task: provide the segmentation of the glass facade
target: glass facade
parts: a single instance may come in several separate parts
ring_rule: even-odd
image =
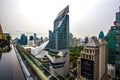
[[[26,34],[22,34],[21,37],[21,42],[20,40],[21,44],[22,45],[27,45],[27,36],[24,35]]]
[[[116,15],[116,20],[117,26],[120,26],[120,12],[117,12]]]
[[[99,38],[104,38],[104,34],[103,31],[100,31],[99,36]]]
[[[117,70],[116,74],[116,77],[119,77],[120,80],[120,77],[118,76],[117,75],[120,75],[120,68],[119,70],[120,64],[120,12],[117,12],[116,15],[116,25],[111,27],[111,28],[108,33],[106,37],[106,41],[108,42],[108,62],[109,64],[113,64],[116,65],[116,72]]]
[[[49,31],[49,42],[47,46],[45,47],[48,49],[53,49],[58,50],[69,49],[69,17],[68,13],[69,11],[69,6],[68,6],[62,10],[58,15],[56,19],[54,21],[54,27],[53,32],[51,31]]]

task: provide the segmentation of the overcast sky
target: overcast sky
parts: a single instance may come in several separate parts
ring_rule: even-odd
[[[48,30],[53,30],[53,22],[56,17],[61,10],[68,5],[69,5],[70,25],[70,32],[73,33],[74,37],[82,37],[95,35],[96,37],[102,29],[106,35],[107,31],[111,28],[109,27],[113,25],[113,21],[115,20],[115,13],[119,11],[120,1],[120,0],[0,0],[0,22],[2,26],[4,32],[13,32],[18,31],[31,32],[42,33],[41,37],[42,36],[48,36]]]

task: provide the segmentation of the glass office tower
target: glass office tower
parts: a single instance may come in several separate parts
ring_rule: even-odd
[[[54,27],[53,32],[51,31],[49,31],[49,42],[45,48],[48,52],[46,55],[47,59],[48,58],[50,62],[50,71],[52,71],[56,76],[60,75],[64,77],[69,74],[69,13],[68,15],[69,10],[69,6],[68,6],[64,8],[58,15],[54,21]]]
[[[69,6],[68,6],[64,8],[58,15],[54,21],[54,27],[53,32],[51,31],[49,31],[49,42],[46,48],[49,49],[62,50],[70,48],[69,47],[69,15],[68,14],[69,10]]]
[[[27,45],[27,36],[24,34],[22,34],[21,37],[21,42],[20,40],[21,44],[22,45]]]
[[[107,34],[106,39],[106,40],[108,43],[108,63],[116,66],[116,72],[115,70],[116,74],[115,74],[117,78],[118,76],[120,80],[120,75],[119,77],[120,73],[120,11],[118,12],[116,12],[116,22],[113,27],[112,25],[111,28]]]

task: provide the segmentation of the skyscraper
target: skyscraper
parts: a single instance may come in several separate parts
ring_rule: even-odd
[[[80,45],[80,39],[77,39],[76,37],[74,38],[73,39],[73,47],[79,47]]]
[[[81,54],[80,58],[78,60],[78,67],[77,65],[78,72],[77,74],[78,80],[106,80],[107,72],[107,57],[106,59],[107,55],[107,44],[105,40],[103,39],[99,39],[98,41],[97,37],[92,37],[90,41],[86,44],[82,53]]]
[[[68,15],[69,10],[69,6],[68,6],[64,8],[58,15],[54,21],[54,27],[53,32],[51,31],[49,31],[49,42],[46,47],[45,49],[48,51],[48,55],[47,53],[46,55],[50,61],[50,69],[56,76],[57,74],[63,76],[64,78],[67,74],[68,76],[69,70],[69,13]]]
[[[21,45],[27,45],[27,37],[24,33],[23,35],[22,33],[20,41],[21,43]]]
[[[51,31],[49,31],[49,42],[46,48],[60,50],[69,49],[69,15],[67,14],[69,11],[69,6],[68,6],[60,12],[54,21],[54,28],[53,32]]]
[[[31,41],[33,40],[33,36],[31,35],[29,38],[30,42]]]
[[[83,40],[85,40],[85,44],[87,44],[89,40],[88,37],[84,37],[86,38]]]
[[[69,33],[69,47],[74,47],[74,45],[73,34],[71,33]]]
[[[34,44],[36,45],[37,36],[35,32],[34,35]]]
[[[120,11],[116,13],[116,20],[113,27],[112,25],[111,28],[107,34],[106,39],[106,40],[108,43],[108,63],[116,66],[116,76],[118,76],[120,80],[120,75],[119,77],[120,73]]]
[[[99,38],[104,38],[104,34],[103,31],[100,31],[99,36]]]
[[[116,25],[119,26],[120,26],[120,6],[119,8],[119,12],[116,13]]]

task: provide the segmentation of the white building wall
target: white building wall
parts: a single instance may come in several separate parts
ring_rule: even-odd
[[[34,41],[28,41],[28,46],[34,46]]]
[[[48,41],[39,46],[35,48],[32,48],[31,50],[31,54],[35,55],[39,54],[44,50],[42,49],[46,49],[45,48],[48,43]]]
[[[99,80],[101,80],[103,77],[104,76],[108,75],[106,74],[107,72],[106,73],[107,69],[106,71],[107,67],[106,59],[107,61],[106,57],[107,59],[106,53],[107,55],[107,51],[106,48],[107,44],[104,39],[100,39],[99,42],[100,42],[99,51]]]
[[[104,46],[100,46],[100,50],[99,48],[100,52],[99,56],[100,54],[99,59],[99,80],[100,80],[103,75],[104,75],[105,71],[105,53]]]
[[[108,70],[107,71],[107,75],[111,76],[111,78],[114,78],[115,76],[115,65],[107,64]]]
[[[50,70],[54,72],[52,73],[56,73],[64,77],[65,76],[69,74],[69,51],[68,53],[67,51],[68,55],[67,53],[66,57],[56,58],[56,59],[52,57],[48,54],[45,55],[50,59],[51,62],[56,63],[65,62],[64,67],[54,69],[51,65],[50,67]],[[66,52],[63,51],[63,54],[65,54]]]

